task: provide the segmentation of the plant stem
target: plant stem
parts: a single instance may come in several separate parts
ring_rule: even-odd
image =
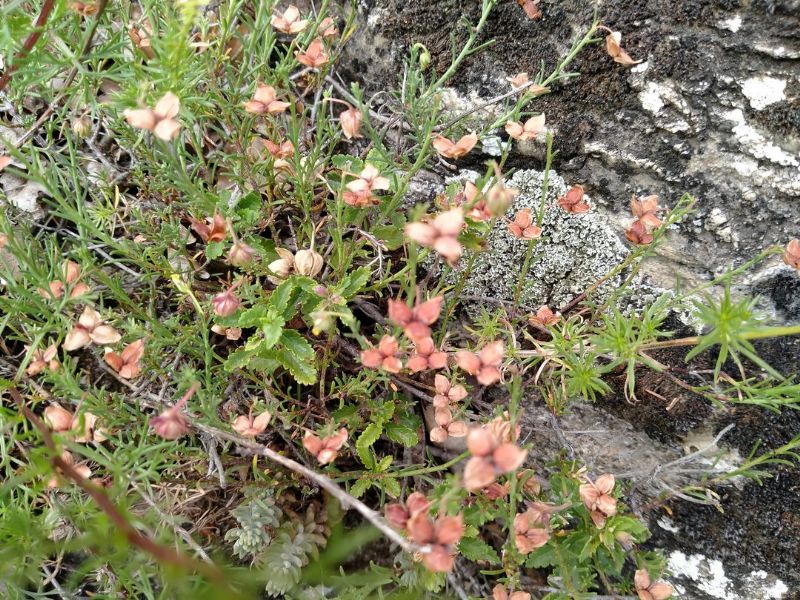
[[[508,538],[507,542],[512,552],[516,549],[514,539],[514,530],[513,526],[517,511],[517,487],[518,481],[516,469],[508,475],[510,487],[509,492],[509,513],[507,525],[508,531]],[[513,376],[512,382],[510,387],[509,418],[512,432],[516,431],[518,410],[520,400],[522,391],[521,376],[518,374]]]
[[[784,249],[780,246],[773,246],[764,250],[748,261],[736,268],[728,271],[710,281],[690,290],[683,294],[676,297],[677,300],[682,300],[691,295],[695,295],[704,290],[713,287],[731,279],[735,276],[741,274],[770,256],[783,253]]]
[[[194,421],[193,425],[195,429],[205,432],[213,437],[235,443],[238,446],[265,457],[269,460],[282,466],[306,478],[316,484],[338,500],[343,507],[355,509],[387,538],[398,545],[406,551],[412,553],[429,551],[429,547],[421,547],[401,535],[378,513],[340,488],[333,480],[263,445],[206,425]]]
[[[34,30],[29,34],[24,43],[22,48],[17,52],[11,65],[7,67],[5,72],[0,79],[0,92],[6,87],[15,71],[19,68],[19,60],[25,57],[34,47],[43,32],[43,29],[54,7],[55,0],[45,0],[38,16],[34,24]]]
[[[444,125],[436,126],[435,131],[447,130],[467,117],[505,99],[521,93],[527,88],[535,87],[533,91],[527,91],[521,96],[514,109],[514,112],[535,98],[550,91],[541,89],[563,77],[563,71],[569,63],[573,61],[581,50],[588,44],[594,41],[592,37],[598,28],[596,20],[587,33],[575,45],[568,54],[556,67],[546,79],[542,82],[531,81],[523,86],[492,98],[459,114]],[[505,113],[488,128],[493,129],[501,125],[507,120],[509,113]]]
[[[546,158],[541,191],[541,204],[539,213],[537,216],[537,225],[541,227],[546,209],[546,201],[549,185],[549,175],[554,155],[552,151],[552,146],[553,138],[552,133],[548,132],[546,138]],[[535,238],[529,241],[522,269],[518,279],[513,298],[513,308],[512,313],[516,313],[524,283],[528,275],[534,251],[539,239]]]
[[[343,473],[333,481],[339,483],[361,478],[374,479],[381,479],[387,477],[407,477],[423,475],[446,470],[470,456],[470,452],[466,451],[465,452],[444,463],[428,467],[411,467],[397,472],[375,473],[367,473],[360,471],[355,471]]]
[[[785,326],[767,327],[741,332],[736,336],[741,339],[750,340],[787,336],[800,335],[800,325]],[[647,343],[640,346],[638,350],[649,350],[697,345],[701,340],[703,336],[692,336],[671,340],[665,340]]]
[[[62,90],[39,117],[35,123],[14,143],[15,147],[19,148],[30,139],[55,111],[61,101],[68,92],[70,85],[78,74],[80,64],[76,64],[69,72],[62,85]],[[84,41],[77,59],[78,61],[88,53],[98,26],[109,0],[99,0],[97,4],[95,17],[85,37]],[[11,71],[8,72],[10,77]]]
[[[570,51],[564,59],[545,80],[541,82],[541,86],[546,87],[550,84],[563,76],[563,71],[569,63],[571,63],[585,46],[593,42],[593,34],[598,30],[599,21],[595,20],[588,31],[574,47]]]
[[[422,97],[427,97],[445,84],[468,56],[474,52],[472,47],[475,41],[482,31],[491,12],[499,0],[483,0],[481,16],[478,23],[473,29],[459,54],[441,77],[431,84]]]
[[[462,271],[454,289],[452,293],[452,297],[445,310],[445,314],[442,320],[438,342],[440,344],[446,332],[449,321],[459,301],[461,293],[474,265],[478,253],[473,251],[470,255],[466,268]],[[493,218],[491,228],[494,222]]]

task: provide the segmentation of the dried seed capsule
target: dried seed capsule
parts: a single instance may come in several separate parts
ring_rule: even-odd
[[[323,259],[321,255],[313,250],[301,250],[297,252],[294,258],[294,266],[295,270],[298,274],[314,278],[321,270],[323,266]]]

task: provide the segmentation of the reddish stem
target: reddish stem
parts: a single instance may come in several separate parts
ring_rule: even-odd
[[[155,558],[160,563],[169,565],[192,572],[199,572],[218,585],[222,586],[226,585],[225,575],[216,565],[198,561],[176,549],[159,543],[133,526],[111,500],[102,488],[93,482],[85,479],[71,464],[62,458],[47,425],[26,406],[24,400],[16,388],[9,388],[9,392],[19,409],[41,434],[46,447],[53,453],[51,463],[55,470],[73,482],[92,498],[97,506],[109,519],[130,544]],[[194,384],[187,392],[178,404],[184,404],[198,388],[200,384]]]
[[[0,92],[6,87],[10,80],[12,75],[18,69],[20,59],[24,58],[34,47],[43,32],[44,27],[54,6],[55,0],[45,0],[38,16],[34,24],[34,30],[29,34],[20,50],[15,56],[12,65],[6,69],[5,73],[0,78]]]

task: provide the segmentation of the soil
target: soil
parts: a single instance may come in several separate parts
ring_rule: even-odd
[[[783,598],[800,598],[800,572],[795,568],[800,557],[797,541],[800,537],[800,471],[794,465],[770,470],[773,476],[764,479],[763,483],[740,481],[735,485],[715,488],[719,495],[719,508],[677,500],[668,504],[669,514],[679,531],[670,531],[654,523],[664,512],[660,509],[651,513],[653,537],[648,544],[653,548],[679,548],[685,553],[695,553],[721,560],[730,575],[735,572],[744,577],[758,569],[776,575],[789,587],[790,595]],[[758,445],[757,454],[783,446],[800,433],[800,411],[786,410],[779,414],[765,409],[748,406],[737,406],[727,410],[715,409],[706,401],[672,384],[656,373],[640,377],[637,388],[638,404],[626,402],[620,387],[603,404],[614,415],[622,417],[654,439],[680,443],[686,434],[701,427],[711,427],[715,435],[732,423],[734,427],[720,445],[735,448],[744,458]],[[800,350],[800,336],[761,341],[755,345],[759,354],[773,366],[787,375],[796,374]],[[676,366],[684,364],[685,349],[672,349],[670,357],[658,356],[658,360]],[[669,399],[680,398],[673,410],[668,412],[664,401],[640,390],[651,389]],[[693,361],[689,366],[695,369],[708,368],[714,356]]]

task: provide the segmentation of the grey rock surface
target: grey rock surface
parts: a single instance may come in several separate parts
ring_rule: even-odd
[[[614,227],[605,216],[593,211],[582,214],[569,214],[558,205],[557,198],[564,195],[569,188],[563,178],[551,171],[549,178],[547,198],[542,202],[543,173],[532,169],[517,170],[506,182],[506,186],[520,191],[504,218],[498,219],[487,238],[487,250],[477,254],[463,289],[467,309],[472,313],[484,304],[482,297],[512,302],[529,241],[515,238],[508,230],[507,223],[520,209],[530,209],[533,215],[538,214],[544,205],[543,232],[536,244],[529,272],[521,290],[520,304],[534,310],[544,304],[556,309],[570,301],[620,264],[628,254],[628,248],[621,238],[621,230]],[[627,272],[623,271],[600,288],[594,298],[601,301],[625,279]],[[637,307],[652,302],[656,297],[652,290],[637,280]],[[468,253],[460,262],[455,273],[448,275],[453,282],[470,261]],[[465,170],[458,179],[473,179],[476,173]]]
[[[743,2],[736,0],[590,2],[586,0],[541,0],[542,19],[529,20],[516,2],[500,2],[487,26],[484,40],[495,39],[495,45],[471,58],[451,83],[455,90],[444,98],[446,105],[473,105],[510,88],[505,78],[523,70],[535,74],[543,63],[548,73],[578,35],[590,24],[595,8],[605,24],[623,33],[623,46],[642,63],[630,69],[619,66],[606,55],[602,43],[587,49],[570,67],[581,75],[530,106],[545,113],[559,153],[553,167],[569,183],[582,183],[598,208],[617,224],[625,217],[631,194],[659,194],[666,205],[673,205],[685,191],[698,197],[698,211],[665,246],[650,275],[661,285],[671,285],[676,273],[690,283],[706,279],[748,259],[769,244],[781,244],[800,235],[800,3],[796,0]],[[480,6],[479,0],[362,0],[363,27],[349,46],[353,75],[374,91],[398,82],[403,58],[412,42],[423,42],[432,54],[432,68],[441,72],[450,60],[451,37],[459,44],[466,36],[458,21],[463,15],[475,22]],[[787,297],[800,295],[800,282],[787,278],[776,257],[751,278],[744,289],[762,294],[775,306],[777,318],[789,321],[800,318],[797,302],[786,302]],[[534,146],[512,156],[510,166],[541,169],[541,147]]]

